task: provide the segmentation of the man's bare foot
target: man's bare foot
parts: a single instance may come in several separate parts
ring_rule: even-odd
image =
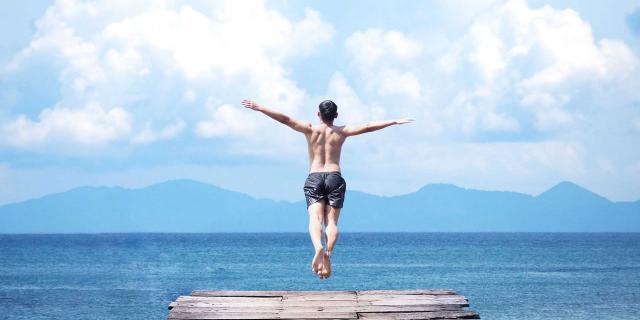
[[[322,268],[322,264],[323,260],[322,258],[323,254],[323,247],[318,248],[316,251],[312,261],[312,270],[314,274],[319,275]]]
[[[331,271],[330,252],[324,252],[322,261],[323,259],[322,269],[320,273],[320,277],[323,279],[330,277],[331,273]]]

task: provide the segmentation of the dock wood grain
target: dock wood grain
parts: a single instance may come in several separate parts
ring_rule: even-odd
[[[175,301],[170,303],[168,319],[335,319],[480,319],[479,313],[464,309],[469,306],[466,298],[448,289],[421,289],[419,290],[375,290],[353,291],[194,291],[190,295],[178,297]]]

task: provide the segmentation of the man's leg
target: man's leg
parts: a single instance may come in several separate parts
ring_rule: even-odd
[[[341,208],[337,208],[327,205],[327,213],[324,220],[325,226],[326,246],[326,250],[324,255],[323,264],[323,268],[321,274],[322,277],[329,277],[331,274],[330,256],[338,238],[339,233],[337,224]]]
[[[324,211],[323,222],[325,226],[324,238],[325,242],[325,248],[328,243],[328,237],[326,231],[326,224],[328,220],[328,216],[331,206],[327,204],[326,203]]]
[[[324,199],[316,202],[310,205],[308,209],[309,215],[309,233],[314,247],[315,253],[312,262],[312,271],[317,274],[319,273],[322,267],[322,263],[323,249],[321,238],[322,238],[322,227],[324,218],[324,214],[326,203]]]
[[[342,208],[338,208],[327,206],[329,208],[326,221],[325,219],[325,232],[327,237],[326,246],[326,251],[329,255],[332,251],[338,238],[339,233],[337,225],[341,209]]]

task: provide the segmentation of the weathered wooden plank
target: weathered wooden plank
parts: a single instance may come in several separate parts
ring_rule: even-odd
[[[281,296],[286,294],[291,296],[296,295],[316,295],[339,294],[352,294],[356,292],[352,290],[311,290],[289,291],[271,291],[249,290],[246,291],[230,290],[213,291],[209,290],[195,290],[191,292],[191,296],[220,296],[255,297],[268,297]]]
[[[225,296],[220,297],[218,296],[181,296],[177,299],[193,300],[204,301],[219,301],[223,302],[230,301],[230,302],[237,301],[245,301],[249,302],[254,301],[260,302],[261,301],[282,301],[283,298],[281,296],[267,297],[247,297]]]
[[[318,295],[298,296],[294,296],[284,295],[282,299],[284,301],[320,301],[343,300],[349,300],[356,301],[357,297],[355,293],[351,294],[329,295]]]
[[[314,311],[339,312],[413,312],[436,311],[462,311],[462,307],[455,305],[441,305],[419,306],[365,306],[361,307],[357,306],[304,306],[275,307],[251,307],[251,312],[281,312],[285,310],[291,312],[299,312],[303,311],[308,312]],[[208,312],[231,313],[247,312],[247,307],[227,307],[203,306],[181,305],[174,305],[173,310],[177,312]]]
[[[183,300],[181,299],[170,303],[170,307],[180,306],[203,307],[238,307],[245,308],[249,307],[254,308],[265,308],[280,307],[291,308],[308,306],[313,307],[328,307],[332,306],[337,307],[357,307],[358,303],[356,301],[344,300],[317,301],[282,301],[282,303],[255,303],[251,304],[239,303],[221,303],[201,301]]]
[[[286,291],[286,295],[292,296],[297,295],[302,295],[306,296],[313,295],[324,295],[345,294],[355,294],[356,292],[357,291],[343,290],[316,290],[312,291]]]
[[[451,289],[411,289],[409,290],[359,290],[355,292],[359,295],[378,294],[396,294],[417,295],[429,294],[434,295],[450,295],[455,294],[455,291]]]
[[[357,319],[357,314],[354,312],[290,312],[270,313],[260,312],[222,313],[215,313],[181,312],[177,312],[171,311],[168,319],[198,319],[202,320],[213,319]]]
[[[356,307],[356,312],[413,312],[436,311],[453,311],[464,310],[460,305],[421,305],[407,306],[403,305],[401,306],[360,306]]]
[[[282,304],[282,297],[265,297],[261,298],[241,297],[201,297],[185,296],[181,296],[176,299],[176,301],[189,302],[197,302],[215,304],[243,304],[247,305]]]
[[[271,307],[282,307],[282,303],[257,303],[253,304],[241,303],[216,303],[198,302],[178,301],[183,304],[180,305],[187,306],[185,305],[196,307],[200,306],[201,307],[216,307],[220,306],[233,307],[266,307],[264,308]]]
[[[291,291],[259,291],[255,290],[243,291],[233,291],[229,290],[221,291],[197,290],[191,292],[191,296],[207,296],[222,297],[226,296],[245,297],[274,297],[281,296],[286,293],[291,293]]]
[[[278,313],[288,311],[283,308],[250,308],[250,311],[246,310],[249,308],[235,307],[227,308],[209,307],[177,306],[172,308],[172,312],[185,312],[208,313],[247,313],[251,312],[260,313]],[[313,311],[313,309],[302,309],[299,311]],[[354,310],[348,310],[344,312],[349,312]],[[299,310],[294,309],[295,312]]]
[[[327,301],[320,300],[298,301],[283,300],[282,302],[284,307],[310,306],[350,306],[354,307],[358,306],[358,302],[354,300],[325,300]]]
[[[467,299],[463,296],[459,295],[432,295],[428,294],[418,295],[413,295],[391,294],[370,294],[368,295],[357,295],[359,300],[365,300],[388,299],[393,299],[397,298],[406,299],[414,299],[418,300],[423,299]]]
[[[470,305],[465,301],[450,301],[446,302],[428,301],[424,301],[407,300],[403,301],[372,301],[367,303],[368,305],[387,306],[411,306],[434,305],[458,305],[463,307],[467,307]]]
[[[174,301],[169,304],[169,306],[174,307],[180,306],[187,307],[195,307],[218,308],[233,308],[237,307],[242,308],[247,308],[247,307],[264,309],[275,308],[283,308],[283,303],[269,303],[257,304],[235,303],[231,304],[219,303],[213,303],[193,301]]]
[[[424,312],[405,312],[391,313],[387,312],[379,313],[370,313],[366,312],[362,313],[340,312],[285,312],[277,313],[255,312],[225,313],[191,312],[172,312],[169,314],[169,319],[191,319],[189,320],[199,319],[299,319],[393,319],[479,319],[479,315],[471,311],[446,311]]]
[[[194,304],[206,306],[241,306],[246,307],[265,306],[263,307],[272,306],[282,306],[282,301],[251,301],[253,302],[233,300],[227,301],[206,300],[194,299],[183,298],[179,298],[174,302],[185,304]]]
[[[405,304],[409,305],[418,304],[468,304],[468,301],[465,299],[443,299],[439,300],[431,299],[380,299],[376,300],[358,300],[358,303],[364,305],[392,305]]]
[[[358,319],[397,319],[401,320],[418,319],[480,319],[479,314],[475,312],[471,311],[439,311],[435,312],[410,312],[388,313],[358,313]]]

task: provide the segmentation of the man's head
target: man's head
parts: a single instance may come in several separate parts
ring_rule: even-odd
[[[322,101],[319,105],[319,110],[318,114],[322,120],[323,122],[332,123],[334,119],[338,116],[337,110],[337,106],[333,101],[329,100],[324,100],[326,101]]]

